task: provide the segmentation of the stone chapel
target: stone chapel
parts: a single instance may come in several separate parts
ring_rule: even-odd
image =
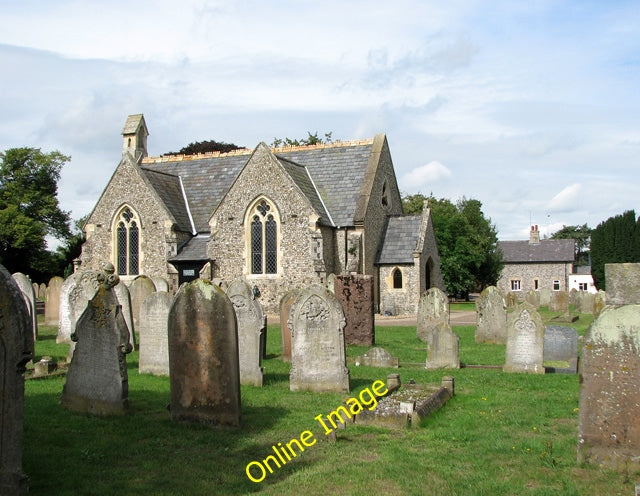
[[[81,256],[82,268],[98,268],[107,261],[111,261],[121,279],[127,283],[139,275],[166,278],[174,292],[180,284],[199,277],[228,281],[242,277],[254,288],[267,312],[277,313],[280,299],[288,290],[325,282],[329,274],[364,274],[373,276],[376,311],[392,314],[411,314],[416,312],[420,294],[433,286],[444,289],[435,237],[429,207],[425,207],[422,215],[404,215],[388,143],[384,134],[376,135],[373,139],[294,147],[270,148],[262,142],[252,150],[243,149],[225,153],[148,157],[147,148],[148,129],[142,114],[128,116],[122,132],[123,148],[122,158],[85,224],[86,239]]]

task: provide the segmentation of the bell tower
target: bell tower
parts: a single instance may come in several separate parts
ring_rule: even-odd
[[[135,158],[136,162],[140,160],[141,157],[145,157],[148,155],[147,150],[147,138],[149,134],[144,118],[143,114],[136,114],[128,116],[122,131],[123,141],[123,154],[128,152]]]

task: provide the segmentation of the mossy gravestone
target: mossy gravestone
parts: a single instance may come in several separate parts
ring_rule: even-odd
[[[31,319],[20,289],[4,267],[0,265],[0,394],[2,407],[0,411],[0,494],[20,496],[28,494],[28,479],[22,471],[24,383],[25,364],[33,357],[33,335]]]
[[[506,357],[503,372],[518,372],[540,374],[545,374],[543,363],[545,326],[539,313],[530,304],[525,302],[517,307],[515,311],[508,316],[507,327]]]
[[[236,315],[232,303],[221,288],[207,280],[197,279],[181,286],[170,309],[168,320],[170,379],[170,410],[172,420],[196,422],[220,426],[239,426],[241,418],[240,377],[239,371]]]

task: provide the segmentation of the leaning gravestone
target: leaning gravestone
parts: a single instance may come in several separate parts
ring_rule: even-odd
[[[291,333],[292,347],[290,378],[290,391],[299,391],[348,393],[350,389],[349,374],[346,361],[344,330],[345,322],[343,310],[335,295],[322,286],[312,285],[299,293],[291,308],[288,324]]]
[[[554,325],[549,325],[545,327],[544,338],[544,344],[543,359],[545,363],[545,368],[556,373],[577,373],[578,365],[578,333],[574,328]]]
[[[526,301],[532,305],[536,310],[538,310],[540,306],[540,297],[539,292],[532,289],[528,292],[527,293],[525,297],[525,301]]]
[[[128,406],[128,378],[125,354],[131,352],[128,329],[121,312],[121,308],[112,289],[119,281],[117,275],[113,274],[106,275],[100,274],[96,292],[77,322],[75,331],[70,338],[77,343],[68,370],[60,404],[69,410],[99,415],[123,414]]]
[[[172,420],[197,422],[222,426],[239,426],[241,418],[240,381],[239,373],[237,327],[234,308],[229,298],[219,287],[207,280],[198,279],[181,285],[170,309],[168,323],[170,378],[170,410]]]
[[[640,424],[638,420],[638,408],[640,401],[640,304],[618,304],[623,306],[607,306],[586,332],[582,351],[580,376],[578,463],[584,462],[628,473],[640,471]],[[607,271],[607,295],[609,291],[610,277]]]
[[[51,326],[58,326],[59,320],[60,293],[64,280],[58,276],[54,276],[50,280],[44,295],[45,303],[45,324]]]
[[[249,385],[261,387],[263,385],[262,350],[263,339],[266,327],[266,318],[261,305],[256,299],[250,286],[243,279],[235,279],[229,286],[226,292],[233,305],[236,314],[238,338],[240,379],[241,385]]]
[[[552,291],[549,306],[549,311],[554,312],[564,313],[568,313],[569,309],[569,294],[565,291]]]
[[[476,300],[477,323],[476,330],[475,339],[477,343],[505,344],[506,340],[507,330],[506,326],[507,320],[507,308],[504,296],[499,289],[494,286],[491,286],[484,289]]]
[[[171,295],[164,291],[153,292],[144,302],[140,311],[140,318],[139,337],[140,341],[139,356],[139,373],[146,373],[169,376],[168,333],[168,316],[172,301]]]
[[[506,357],[503,372],[518,372],[544,374],[545,370],[543,365],[544,343],[544,334],[545,328],[540,315],[530,304],[523,302],[516,310],[508,316],[507,325]]]
[[[139,324],[139,315],[142,304],[147,297],[156,290],[153,281],[148,277],[144,275],[139,275],[130,283],[129,290],[131,301],[131,307],[133,318],[133,325],[135,329]]]
[[[445,322],[441,322],[436,327],[428,346],[427,354],[426,369],[460,369],[460,364],[458,351],[459,349],[459,336],[453,332],[449,324]]]
[[[334,283],[334,293],[341,304],[345,315],[345,340],[347,345],[371,346],[375,344],[374,306],[373,301],[373,277],[369,275],[353,274],[336,276]]]
[[[438,324],[448,322],[449,316],[449,305],[447,295],[436,286],[421,294],[419,301],[417,317],[417,337],[424,342],[430,343],[431,336],[436,330]]]
[[[18,272],[11,275],[21,291],[26,303],[32,323],[32,328],[34,340],[37,339],[38,332],[35,295],[32,284],[29,278],[22,273]]]
[[[2,407],[0,411],[0,494],[20,496],[28,495],[28,479],[22,470],[24,399],[24,374],[27,362],[32,359],[34,345],[31,319],[21,291],[11,276],[1,264],[0,266],[0,395]]]

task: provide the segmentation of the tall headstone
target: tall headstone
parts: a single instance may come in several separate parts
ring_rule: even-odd
[[[60,291],[59,314],[58,332],[56,340],[57,343],[71,343],[70,337],[75,329],[75,323],[77,319],[74,314],[75,310],[73,303],[72,293],[75,289],[81,277],[81,273],[77,272],[67,277],[63,283]]]
[[[38,334],[38,330],[36,308],[36,302],[35,295],[32,284],[29,278],[22,273],[18,272],[11,275],[20,289],[27,306],[32,324],[32,329],[34,340],[37,339]]]
[[[351,275],[340,275],[335,277],[334,288],[334,293],[342,305],[345,316],[345,340],[347,345],[373,346],[375,342],[374,308],[373,293],[373,277],[369,275],[353,274]]]
[[[111,274],[106,277],[100,277],[95,296],[91,299],[77,322],[75,331],[70,338],[77,343],[68,370],[60,404],[69,410],[99,415],[123,414],[128,406],[128,377],[125,355],[131,351],[127,326],[122,315],[119,303],[112,289],[118,282],[118,275]]]
[[[549,325],[545,327],[544,340],[544,348],[543,357],[544,361],[553,364],[548,366],[554,369],[554,372],[571,373],[577,373],[578,365],[578,333],[574,328],[563,326]]]
[[[290,362],[291,358],[291,337],[290,330],[287,323],[289,318],[291,308],[295,300],[299,293],[299,290],[294,289],[287,292],[283,295],[279,303],[280,323],[281,328],[282,350],[281,359],[286,362]]]
[[[595,294],[587,292],[581,292],[581,302],[580,313],[587,314],[593,314],[594,310],[595,298]]]
[[[345,320],[341,305],[333,293],[320,285],[312,285],[299,293],[291,308],[288,324],[291,333],[292,347],[290,378],[290,391],[332,392],[345,393],[350,391],[349,372],[346,363],[346,356],[344,332]]]
[[[575,306],[573,307],[579,309],[581,302],[581,292],[574,288],[573,288],[568,292],[568,296],[569,304]]]
[[[544,374],[545,370],[543,365],[544,351],[544,335],[545,327],[539,313],[528,303],[524,302],[512,313],[508,316],[507,325],[506,357],[503,372],[519,372],[539,374]]]
[[[553,312],[564,313],[568,313],[569,309],[569,294],[565,291],[552,291],[549,306],[549,311]]]
[[[170,375],[170,410],[172,420],[197,422],[222,426],[240,426],[241,409],[237,327],[234,306],[221,288],[207,280],[198,279],[181,285],[170,309],[168,323]]]
[[[532,289],[532,290],[528,291],[525,297],[525,301],[526,301],[532,305],[536,310],[538,310],[540,306],[540,297],[539,292]]]
[[[121,281],[113,288],[119,304],[121,305],[122,313],[129,332],[131,348],[136,349],[135,334],[136,329],[134,324],[131,300],[129,291],[125,283]]]
[[[47,286],[45,283],[41,283],[39,286],[39,290],[38,295],[40,299],[44,299],[46,292]]]
[[[640,263],[620,263],[618,264],[605,264],[606,296],[606,305],[640,304]]]
[[[249,385],[261,387],[263,384],[262,351],[264,334],[266,329],[266,318],[260,303],[255,297],[251,288],[243,279],[235,279],[229,286],[226,292],[233,305],[236,314],[238,338],[240,381],[242,385]]]
[[[489,286],[483,290],[476,300],[476,309],[477,321],[475,339],[477,343],[482,343],[505,344],[507,332],[507,308],[505,299],[501,291],[494,286]]]
[[[152,279],[144,275],[139,275],[130,283],[129,290],[131,301],[131,306],[133,318],[133,324],[134,328],[138,328],[140,309],[142,304],[147,297],[156,290]]]
[[[40,287],[37,283],[33,282],[32,281],[32,285],[34,292],[34,293],[36,300],[40,299]],[[43,296],[44,298],[44,295]]]
[[[139,373],[146,373],[169,376],[168,331],[168,315],[172,302],[172,298],[165,290],[151,293],[144,302],[140,311],[139,342]]]
[[[28,494],[28,479],[22,470],[23,435],[24,375],[26,365],[33,355],[33,339],[32,322],[22,292],[4,267],[0,265],[0,395],[2,407],[0,411],[0,494],[22,496]]]
[[[437,287],[432,287],[421,295],[419,300],[417,316],[417,336],[421,341],[429,343],[431,336],[436,330],[437,326],[441,323],[448,323],[449,317],[449,304],[447,295]]]
[[[59,316],[60,294],[62,286],[64,282],[63,277],[55,276],[50,279],[44,296],[45,304],[45,324],[49,326],[58,326],[59,320]]]
[[[551,293],[552,293],[551,289],[547,288],[542,288],[539,290],[540,298],[540,306],[545,307],[549,307],[551,298]]]
[[[593,311],[594,319],[598,317],[606,305],[606,292],[600,289],[594,296],[594,302]]]
[[[578,462],[583,462],[629,473],[640,471],[640,423],[638,419],[638,408],[640,401],[640,304],[622,304],[622,306],[607,306],[586,332],[582,350],[580,374]],[[609,273],[607,273],[607,296],[609,293]],[[614,292],[623,291],[623,286],[614,288]]]
[[[460,369],[460,364],[458,351],[459,349],[459,336],[453,332],[449,324],[445,322],[441,322],[436,327],[428,346],[427,354],[426,369]]]

